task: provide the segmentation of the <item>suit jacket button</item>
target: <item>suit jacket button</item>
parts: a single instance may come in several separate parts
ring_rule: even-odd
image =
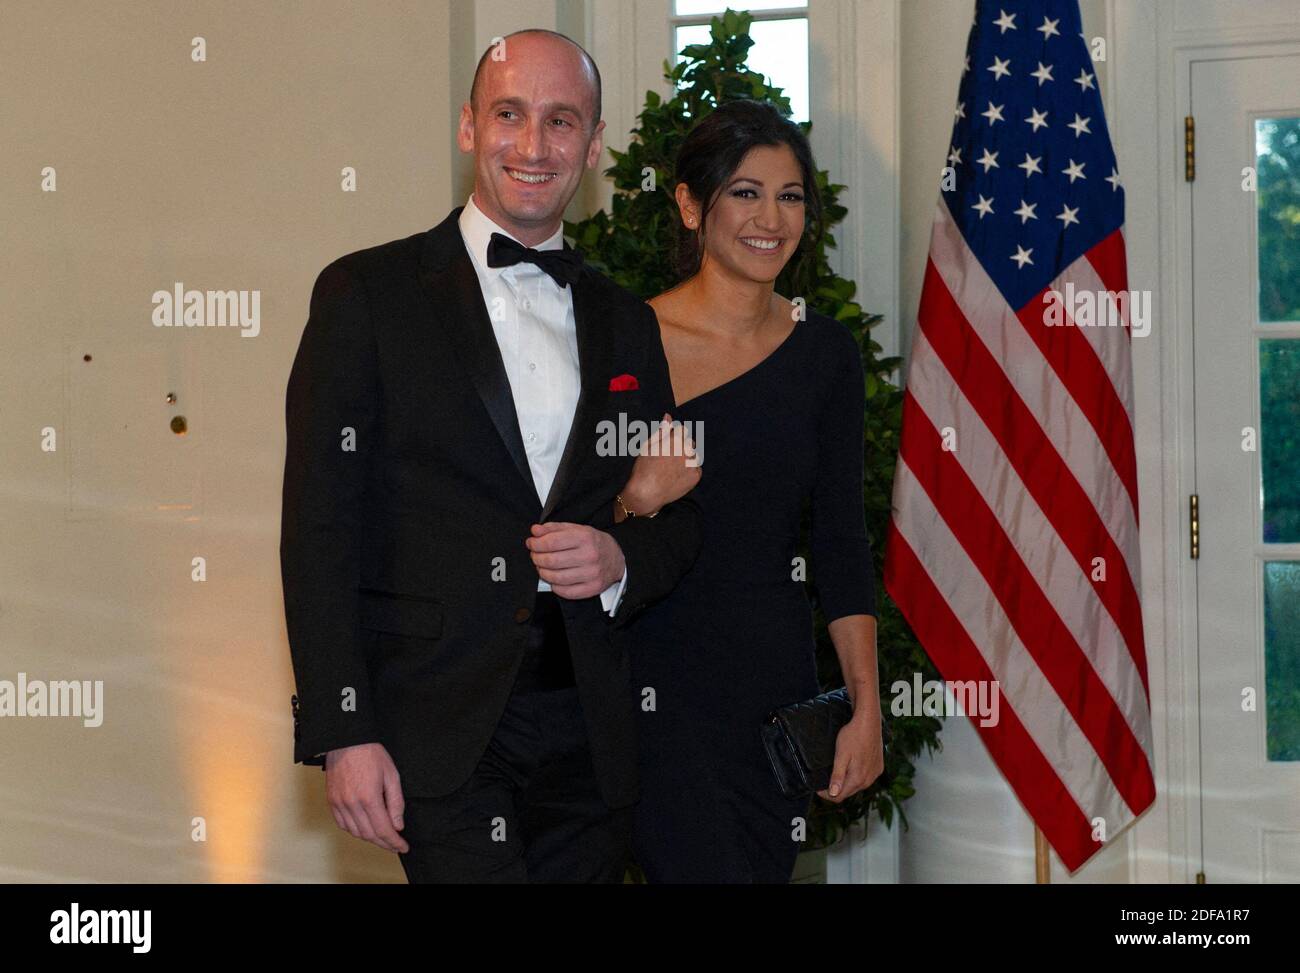
[[[527,608],[521,607],[516,610],[514,614],[514,620],[518,623],[525,623],[531,616],[531,611]]]

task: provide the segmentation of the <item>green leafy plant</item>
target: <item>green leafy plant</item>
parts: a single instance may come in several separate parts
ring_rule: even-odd
[[[873,808],[888,828],[896,815],[908,826],[902,803],[914,793],[912,757],[939,748],[940,720],[926,715],[894,716],[889,709],[889,687],[898,679],[910,684],[917,670],[926,681],[939,676],[882,585],[885,529],[890,517],[892,487],[901,423],[902,393],[891,380],[901,361],[895,357],[881,357],[882,348],[869,333],[883,318],[865,311],[855,298],[856,285],[832,271],[826,253],[835,246],[832,230],[848,213],[838,200],[845,186],[831,182],[824,169],[815,174],[823,202],[826,231],[820,243],[789,263],[776,282],[776,292],[788,297],[802,296],[809,307],[844,323],[859,341],[865,374],[864,509],[874,554],[882,710],[893,737],[886,754],[886,773],[872,787],[838,805],[815,799],[806,848],[832,844],[854,821],[866,819]],[[790,100],[761,73],[748,68],[750,14],[729,10],[711,20],[711,43],[685,46],[678,64],[664,63],[664,73],[675,94],[669,100],[650,90],[626,152],[610,151],[615,163],[604,173],[615,182],[611,209],[565,225],[566,232],[593,265],[636,294],[649,298],[677,284],[672,257],[673,228],[679,217],[671,189],[674,160],[689,129],[722,102],[743,98],[768,101],[790,116]],[[824,688],[843,686],[843,678],[820,611],[815,612],[819,677]],[[807,555],[807,515],[802,550]]]

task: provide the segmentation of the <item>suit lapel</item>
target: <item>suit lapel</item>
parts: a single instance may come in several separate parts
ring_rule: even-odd
[[[607,306],[600,298],[590,271],[585,268],[579,280],[572,288],[580,371],[580,394],[562,457],[541,514],[541,522],[552,514],[586,458],[595,448],[595,421],[606,395],[611,353]]]
[[[455,349],[530,494],[536,498],[537,493],[519,429],[519,424],[508,379],[477,276],[459,230],[458,219],[462,207],[454,210],[443,223],[429,231],[422,259],[421,274],[429,298],[440,312],[432,315]]]

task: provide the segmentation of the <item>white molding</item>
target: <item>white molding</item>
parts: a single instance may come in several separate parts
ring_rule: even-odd
[[[609,209],[613,196],[613,184],[601,174],[614,162],[607,149],[625,150],[630,141],[629,135],[644,104],[645,92],[655,90],[666,97],[670,93],[662,75],[663,52],[669,45],[668,19],[672,9],[672,0],[588,0],[588,25],[587,48],[601,68],[605,123],[604,138],[606,149],[596,171],[574,201],[578,206],[572,211],[584,217],[598,209]]]
[[[1238,50],[1258,45],[1268,45],[1300,42],[1300,22],[1285,24],[1256,25],[1231,28],[1200,28],[1168,29],[1174,49],[1183,50],[1195,48],[1210,49],[1232,48]],[[1168,5],[1171,0],[1159,0],[1162,9]],[[1239,53],[1230,56],[1243,56]]]
[[[841,199],[849,214],[835,231],[837,248],[829,257],[833,270],[857,283],[857,300],[868,311],[884,314],[885,320],[871,332],[886,356],[897,354],[901,344],[900,298],[899,69],[899,0],[809,0],[811,140],[819,167],[828,170],[832,181],[847,186]],[[827,854],[827,884],[898,883],[901,869],[899,822],[890,830],[874,819],[865,840],[860,826]]]
[[[832,268],[857,283],[857,300],[868,311],[884,314],[885,320],[871,332],[885,356],[896,355],[901,346],[900,293],[900,215],[901,211],[899,113],[899,0],[809,0],[811,139],[819,167],[828,170],[832,181],[848,186],[840,201],[849,210],[845,221],[836,228],[837,250],[831,252]],[[846,840],[828,851],[827,884],[897,884],[901,870],[900,822],[888,830],[874,816],[865,841],[859,825]]]
[[[494,38],[525,28],[559,29],[556,0],[473,0],[476,49],[475,58],[492,43]]]
[[[901,819],[896,815],[891,826],[887,828],[873,810],[868,825],[859,820],[837,844],[828,849],[826,859],[826,884],[899,884],[901,867],[900,843]]]
[[[1159,315],[1148,344],[1134,347],[1134,374],[1139,450],[1143,606],[1156,747],[1157,804],[1131,831],[1130,877],[1136,882],[1191,883],[1199,866],[1199,726],[1195,679],[1195,568],[1183,546],[1183,501],[1193,477],[1191,438],[1193,418],[1190,298],[1183,299],[1190,250],[1184,238],[1190,194],[1180,176],[1182,116],[1184,103],[1175,74],[1170,8],[1164,0],[1151,5],[1115,4],[1118,46],[1114,86],[1116,140],[1128,207],[1125,224],[1131,288],[1151,288],[1160,306],[1173,312]],[[1132,91],[1154,93],[1154,98],[1127,95]],[[1157,445],[1157,459],[1142,460]]]
[[[832,181],[848,186],[841,200],[850,213],[836,231],[838,250],[831,253],[834,270],[858,283],[857,299],[866,310],[883,314],[886,318],[872,333],[886,356],[897,354],[901,345],[900,286],[899,33],[899,0],[809,0],[812,143],[820,166],[830,171]]]
[[[1170,686],[1169,699],[1175,701],[1174,691],[1181,689],[1181,705],[1176,710],[1183,718],[1170,732],[1170,756],[1179,758],[1181,778],[1171,776],[1167,784],[1170,793],[1169,870],[1174,880],[1193,884],[1201,862],[1201,792],[1199,684],[1197,673],[1197,575],[1183,542],[1183,500],[1195,487],[1194,349],[1190,334],[1193,321],[1191,232],[1192,220],[1190,187],[1175,173],[1166,172],[1158,191],[1162,221],[1161,244],[1161,273],[1163,304],[1176,310],[1173,338],[1162,356],[1162,388],[1174,391],[1174,407],[1165,426],[1166,495],[1174,498],[1167,520],[1166,615],[1172,619],[1169,660],[1181,677],[1179,684]],[[1190,77],[1172,37],[1172,8],[1163,3],[1160,10],[1161,105],[1167,106],[1159,118],[1168,120],[1169,151],[1161,152],[1160,166],[1179,167],[1181,121],[1190,108]]]

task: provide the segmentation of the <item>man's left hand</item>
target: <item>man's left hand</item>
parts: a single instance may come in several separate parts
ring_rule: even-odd
[[[612,536],[588,525],[559,522],[532,525],[530,538],[525,539],[540,578],[548,583],[557,596],[573,600],[594,597],[620,580],[624,574],[625,562],[623,552]]]

